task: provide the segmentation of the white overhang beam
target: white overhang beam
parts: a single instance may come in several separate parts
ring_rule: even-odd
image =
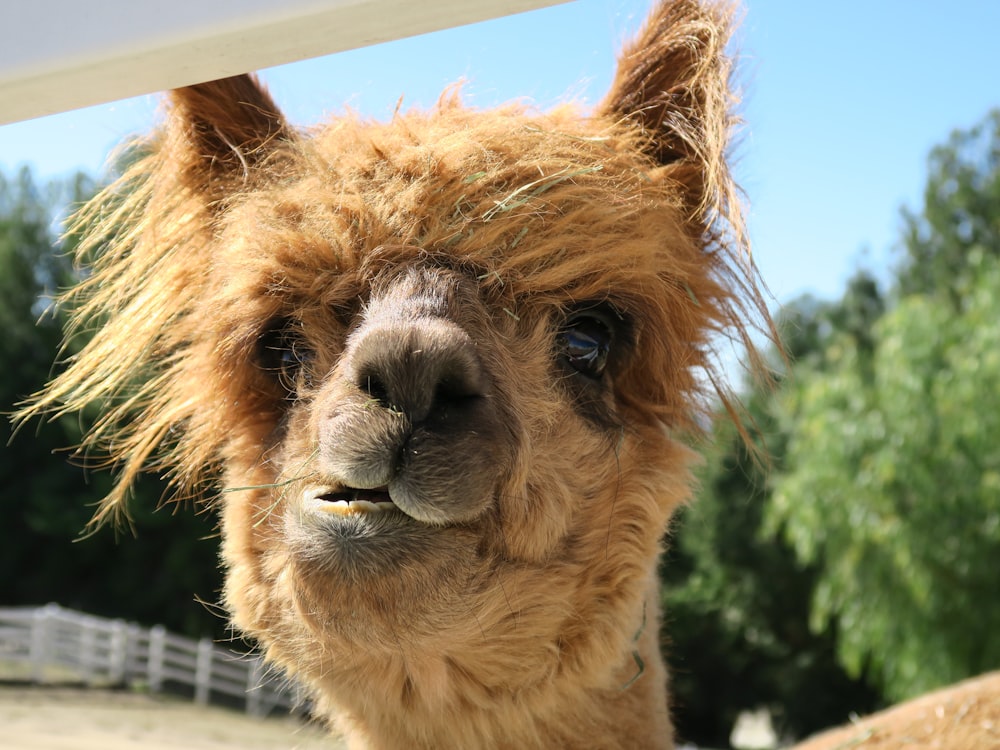
[[[566,0],[172,0],[163,3],[144,0],[26,0],[5,3],[0,24],[0,124],[26,119],[219,78],[556,4]]]

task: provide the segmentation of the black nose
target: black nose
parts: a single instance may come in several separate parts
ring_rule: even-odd
[[[483,374],[474,343],[461,327],[443,318],[420,318],[411,321],[376,324],[370,328],[359,330],[349,353],[353,380],[359,389],[369,397],[371,406],[404,414],[412,424],[420,424],[432,417],[446,414],[450,408],[464,404],[483,395]]]

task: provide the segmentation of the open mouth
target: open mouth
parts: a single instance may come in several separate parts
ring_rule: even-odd
[[[344,488],[336,489],[328,487],[313,487],[306,490],[304,494],[304,499],[307,505],[313,509],[322,512],[338,515],[353,515],[385,512],[397,508],[392,502],[387,488],[363,489]]]

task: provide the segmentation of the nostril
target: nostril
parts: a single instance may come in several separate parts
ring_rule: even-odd
[[[462,412],[483,395],[481,379],[478,369],[470,370],[465,362],[455,362],[438,374],[436,382],[430,390],[430,400],[424,418],[447,419]]]
[[[378,405],[390,409],[396,409],[392,401],[390,391],[383,379],[377,372],[368,370],[359,374],[357,385],[363,393],[367,394],[370,399]]]
[[[462,389],[456,386],[456,384],[449,380],[439,382],[435,389],[433,399],[433,403],[437,405],[451,404],[462,400],[469,395]]]
[[[458,408],[483,395],[484,375],[475,346],[464,331],[448,321],[433,320],[414,325],[387,326],[363,330],[348,349],[351,379],[363,396],[370,400],[371,405],[404,415],[413,424],[425,422],[429,417],[446,418]]]
[[[433,403],[438,406],[445,405],[456,405],[482,395],[481,374],[477,363],[462,356],[456,356],[452,361],[443,363],[441,369],[437,374],[437,381],[433,390]]]

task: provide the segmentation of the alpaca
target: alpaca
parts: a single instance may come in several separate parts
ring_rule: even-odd
[[[542,113],[514,103],[486,113],[467,109],[453,89],[430,111],[400,112],[384,125],[346,115],[310,132],[292,129],[254,77],[242,76],[172,91],[164,123],[121,178],[82,212],[81,258],[96,259],[74,293],[76,326],[97,332],[24,414],[73,411],[97,401],[107,407],[88,437],[89,448],[105,448],[119,473],[96,521],[123,514],[130,484],[142,470],[165,474],[179,496],[206,498],[218,508],[226,573],[224,600],[234,626],[258,642],[268,659],[311,690],[318,709],[354,748],[671,748],[673,743],[665,667],[657,645],[660,617],[656,569],[670,516],[692,494],[690,438],[704,430],[714,395],[729,404],[712,349],[719,334],[733,336],[755,358],[750,330],[770,328],[726,155],[735,97],[729,86],[730,10],[714,3],[668,0],[657,5],[636,38],[623,49],[609,93],[591,112],[569,104]]]
[[[165,124],[141,149],[143,156],[82,212],[80,258],[97,260],[74,292],[78,328],[101,326],[69,366],[21,414],[78,411],[96,400],[106,407],[87,444],[105,448],[120,472],[95,521],[123,514],[130,484],[142,470],[166,473],[178,494],[213,501],[221,519],[226,604],[235,626],[261,644],[267,658],[310,689],[319,710],[354,748],[671,748],[673,743],[665,667],[658,647],[659,605],[656,577],[661,541],[672,514],[691,494],[689,438],[704,429],[712,390],[738,416],[720,383],[711,348],[716,334],[727,334],[746,346],[752,368],[761,368],[749,331],[773,332],[747,247],[738,194],[725,160],[735,98],[728,87],[730,10],[710,2],[663,0],[621,55],[610,91],[592,113],[567,105],[542,114],[514,104],[489,112],[470,111],[451,90],[431,112],[398,113],[388,125],[345,116],[309,133],[293,130],[255,79],[243,76],[173,91]],[[826,735],[805,748],[894,747],[923,729],[953,749],[991,746],[1000,684],[995,677],[962,687],[957,719],[926,728],[926,701],[909,704],[862,728]]]

